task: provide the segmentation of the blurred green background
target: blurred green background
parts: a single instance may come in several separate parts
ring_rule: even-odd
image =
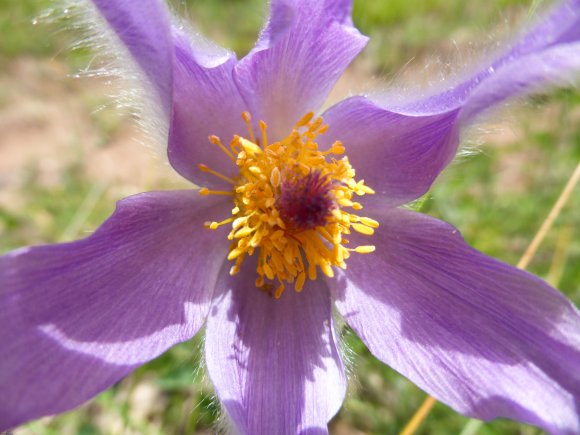
[[[136,143],[144,138],[134,125],[128,113],[107,96],[110,91],[106,78],[73,77],[93,63],[93,53],[81,44],[70,22],[50,18],[50,0],[0,0],[0,253],[24,245],[69,240],[87,235],[113,211],[115,201],[131,193],[184,185],[159,158]],[[457,225],[468,241],[482,251],[514,265],[535,234],[580,159],[580,93],[572,90],[561,90],[547,96],[539,96],[504,110],[481,129],[474,130],[467,145],[479,151],[457,161],[442,175],[421,210]],[[337,93],[346,94],[363,84],[376,85],[381,78],[426,81],[423,65],[430,64],[433,77],[447,70],[448,59],[467,62],[478,48],[488,46],[517,23],[524,23],[537,5],[528,0],[490,0],[486,2],[465,2],[461,0],[355,0],[354,19],[358,27],[373,39],[337,87]],[[73,413],[34,422],[17,430],[21,434],[161,434],[210,433],[220,410],[202,366],[199,337],[176,347]],[[372,357],[355,335],[345,329],[344,338],[351,350],[353,373],[348,398],[330,426],[334,434],[397,434],[426,396],[418,388]],[[173,7],[211,37],[242,55],[250,49],[266,12],[264,0],[174,0]],[[577,188],[529,268],[580,304],[580,238],[578,234],[579,192]],[[427,434],[475,433],[468,420],[438,403],[418,433]],[[540,430],[503,420],[480,426],[479,434],[535,434]]]

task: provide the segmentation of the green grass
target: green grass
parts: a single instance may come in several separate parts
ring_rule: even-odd
[[[32,55],[51,55],[57,48],[59,42],[54,33],[50,30],[38,26],[37,18],[50,6],[50,0],[21,0],[17,1],[3,0],[0,3],[0,36],[0,57],[11,57],[20,56],[25,54]]]
[[[484,143],[479,153],[455,163],[441,176],[422,207],[422,211],[454,223],[471,244],[490,255],[515,264],[539,227],[580,158],[580,133],[575,122],[580,96],[578,92],[562,91],[548,97],[536,98],[524,109],[512,109],[510,115],[524,132],[506,144]],[[147,434],[168,433],[193,433],[211,429],[220,411],[201,364],[201,338],[175,347],[158,359],[138,369],[135,373],[78,410],[47,421],[34,422],[24,428],[22,433],[49,434],[71,433],[90,434],[108,433],[114,426],[122,431]],[[394,71],[411,57],[434,52],[446,53],[449,39],[465,41],[476,39],[502,17],[527,8],[531,2],[520,0],[495,0],[477,4],[457,0],[387,1],[357,0],[354,9],[355,22],[375,41],[363,58],[376,71]],[[18,190],[21,205],[18,209],[0,209],[0,252],[24,245],[59,241],[78,216],[78,210],[100,181],[87,176],[82,157],[62,172],[57,185],[45,186],[39,181],[37,168],[33,165],[27,168],[27,180]],[[332,424],[350,427],[372,434],[395,434],[401,429],[424,398],[424,393],[373,357],[353,333],[345,329],[344,339],[353,352],[355,378],[344,406]],[[61,35],[54,26],[32,26],[32,19],[49,4],[40,0],[0,1],[0,59],[6,63],[24,56],[59,57],[74,35]],[[207,34],[242,54],[250,49],[265,13],[264,2],[256,0],[199,0],[176,4],[176,9],[189,16]],[[548,279],[576,302],[580,303],[580,259],[577,210],[580,206],[580,195],[577,189],[530,266],[530,271]],[[468,420],[438,403],[419,434],[442,434],[459,433]],[[78,231],[78,237],[95,228],[112,212],[117,197],[111,191],[102,191]],[[538,430],[511,422],[499,421],[483,426],[479,434],[533,434]],[[135,413],[134,393],[145,387],[153,389],[158,405],[144,416]],[[104,138],[109,137],[110,129],[105,125],[99,127]]]

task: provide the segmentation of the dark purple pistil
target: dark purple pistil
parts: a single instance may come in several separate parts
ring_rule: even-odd
[[[318,226],[325,226],[330,215],[333,209],[336,205],[331,191],[332,185],[325,176],[318,171],[314,171],[305,176],[295,176],[285,179],[281,185],[281,191],[276,202],[276,206],[282,219],[289,227],[300,230],[312,229]]]

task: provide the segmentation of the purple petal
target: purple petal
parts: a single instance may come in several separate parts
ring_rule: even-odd
[[[423,195],[440,172],[454,157],[459,141],[457,126],[457,111],[427,116],[408,116],[384,109],[364,97],[355,97],[346,100],[330,109],[323,116],[330,127],[328,133],[321,137],[323,148],[340,139],[345,146],[350,162],[357,171],[357,175],[376,191],[384,195],[384,201],[391,205],[405,204]]]
[[[228,175],[236,168],[226,156],[207,139],[210,134],[220,136],[227,145],[234,134],[244,134],[247,128],[241,119],[241,112],[247,109],[233,80],[233,67],[236,62],[235,55],[193,34],[185,34],[183,30],[170,26],[167,10],[163,2],[157,0],[131,1],[92,0],[98,10],[157,92],[166,118],[162,120],[155,119],[153,129],[162,129],[165,124],[169,125],[168,156],[171,164],[182,176],[200,185],[213,186],[221,184],[218,179],[198,170],[197,164],[202,163]]]
[[[375,235],[376,254],[351,257],[347,271],[333,284],[338,309],[374,355],[407,377],[431,395],[462,413],[485,420],[501,416],[537,425],[555,433],[578,433],[580,429],[580,314],[567,299],[544,282],[530,274],[481,254],[467,245],[454,227],[430,217],[404,210],[392,209],[372,214],[381,224]]]
[[[21,249],[0,258],[0,378],[0,431],[28,420],[74,408],[110,386],[138,366],[160,354],[174,344],[191,338],[205,321],[219,270],[227,254],[227,246],[222,235],[205,229],[202,222],[216,219],[228,213],[229,204],[200,196],[195,190],[139,194],[119,202],[116,212],[91,236],[78,242]]]
[[[235,164],[215,145],[209,142],[208,136],[217,135],[227,147],[234,135],[246,135],[247,127],[241,117],[243,111],[247,109],[238,91],[233,79],[233,70],[236,60],[233,54],[215,47],[208,47],[203,50],[188,41],[188,36],[175,32],[174,39],[176,52],[174,74],[174,108],[168,148],[169,159],[172,165],[181,175],[199,185],[213,187],[224,183],[214,176],[200,171],[196,165],[202,163],[227,176],[232,176],[236,169]]]
[[[527,94],[549,85],[567,85],[576,77],[580,68],[580,9],[578,0],[573,0],[563,4],[512,47],[495,60],[488,63],[469,79],[447,90],[430,97],[406,104],[381,104],[362,97],[348,99],[329,109],[323,116],[330,127],[321,145],[326,146],[336,140],[341,140],[346,146],[350,161],[367,184],[385,195],[389,205],[400,205],[411,201],[426,193],[437,176],[455,156],[460,140],[461,131],[472,124],[483,112],[496,107],[510,98]]]
[[[233,277],[224,274],[217,286],[225,291],[215,301],[206,327],[206,359],[208,371],[217,391],[218,397],[241,434],[269,434],[326,433],[328,421],[339,409],[345,394],[346,384],[342,363],[337,351],[333,328],[332,307],[327,288],[320,282],[313,282],[298,293],[289,287],[278,301],[255,286],[255,261],[247,261],[240,274]]]
[[[578,51],[573,44],[580,42],[580,0],[568,0],[562,2],[530,30],[512,43],[510,48],[479,69],[477,73],[461,83],[443,92],[438,93],[430,97],[400,106],[399,111],[408,114],[422,115],[448,111],[466,104],[467,100],[473,100],[472,92],[476,88],[486,88],[491,84],[489,80],[503,68],[508,67],[514,68],[514,88],[504,87],[505,94],[499,95],[496,104],[508,98],[534,90],[536,86],[543,84],[541,72],[535,81],[531,81],[524,87],[517,86],[521,76],[529,72],[524,68],[516,68],[521,61],[526,61],[526,56],[536,56],[537,62],[533,67],[543,71],[542,59],[537,56],[547,51],[561,47],[568,52],[571,57],[571,64],[561,66],[560,76],[566,74],[568,79],[578,73]],[[553,80],[553,73],[548,68],[546,81],[549,85]]]
[[[573,86],[574,78],[580,70],[580,42],[558,45],[538,53],[528,55],[515,62],[504,65],[493,75],[486,80],[485,86],[476,87],[468,99],[464,102],[460,115],[460,123],[462,127],[468,125],[479,115],[509,98],[514,96],[521,95],[537,90],[543,86],[567,84]],[[580,18],[577,24],[580,28]]]
[[[170,28],[167,10],[162,2],[158,0],[142,0],[138,2],[131,0],[92,0],[92,2],[128,51],[156,92],[160,103],[169,118],[171,112],[172,92],[172,75],[173,53]]]
[[[271,2],[271,17],[255,49],[236,66],[235,77],[241,93],[254,117],[268,122],[271,140],[278,140],[289,134],[292,127],[303,115],[310,111],[316,111],[324,101],[336,81],[348,65],[366,44],[367,38],[363,36],[351,25],[350,16],[351,1],[311,0],[276,0]]]

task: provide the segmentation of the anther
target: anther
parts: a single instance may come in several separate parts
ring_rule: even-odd
[[[283,284],[281,282],[280,284],[277,288],[275,292],[275,297],[276,299],[280,299],[280,298],[283,293],[285,288]]]
[[[260,276],[256,279],[255,283],[256,287],[260,288],[260,287],[264,286],[264,280],[263,276]]]
[[[267,124],[263,121],[261,119],[259,124],[262,136],[262,147],[265,148],[268,146],[267,128]]]
[[[343,142],[337,141],[335,142],[334,142],[331,148],[332,153],[336,155],[340,155],[344,154],[345,150],[345,148],[342,143]]]
[[[344,154],[345,150],[345,149],[341,142],[339,141],[335,141],[329,150],[320,153],[325,156],[332,154],[339,155],[340,155]],[[353,182],[353,184],[357,184],[355,183]]]
[[[378,228],[379,226],[379,222],[373,219],[366,217],[361,217],[360,220],[361,223],[372,228]]]
[[[261,148],[254,143],[244,138],[239,137],[238,141],[239,145],[249,154],[253,156],[257,154],[261,154],[263,152]]]
[[[218,146],[231,160],[235,162],[236,158],[233,153],[224,146],[219,137],[214,135],[210,135],[209,137],[209,141],[214,144]]]
[[[270,181],[273,187],[278,188],[280,185],[280,180],[281,182],[280,176],[280,172],[278,168],[279,167],[274,167],[271,172],[270,177]]]
[[[309,132],[314,133],[318,131],[318,130],[321,126],[323,122],[323,118],[321,117],[319,117],[309,126],[308,130]]]
[[[374,252],[376,249],[376,247],[372,245],[362,245],[352,249],[348,249],[351,251],[353,251],[362,254],[366,254]]]
[[[295,290],[298,292],[301,292],[303,288],[306,279],[306,275],[303,271],[298,274],[298,275],[295,286]]]
[[[362,196],[366,194],[375,194],[375,191],[371,188],[367,186],[364,184],[364,180],[362,180],[352,186],[352,188],[355,192],[357,195]]]
[[[227,259],[229,260],[233,260],[239,257],[245,253],[244,249],[236,248],[229,252]]]
[[[312,119],[314,117],[314,113],[313,112],[309,112],[301,118],[295,126],[297,128],[303,127],[307,125]]]
[[[329,125],[327,124],[325,124],[317,130],[317,134],[323,134],[327,132],[329,128]]]
[[[334,272],[331,266],[328,262],[322,262],[324,263],[320,264],[320,267],[323,272],[327,277],[332,278],[334,277]]]
[[[366,235],[370,235],[374,234],[374,229],[365,225],[358,223],[352,223],[351,225],[354,230],[362,234]]]
[[[232,222],[234,219],[231,217],[219,222],[205,222],[204,225],[205,227],[210,229],[215,230],[219,227],[227,224]]]
[[[338,201],[339,204],[344,207],[353,207],[354,203],[350,199],[344,198],[340,198]]]

